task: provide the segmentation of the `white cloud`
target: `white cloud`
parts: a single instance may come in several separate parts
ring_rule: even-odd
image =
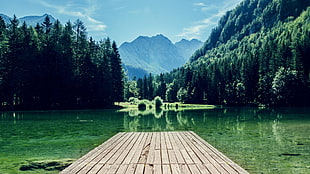
[[[182,30],[184,31],[176,36],[189,39],[198,38],[199,38],[201,34],[201,31],[207,27],[206,25],[197,25],[193,26],[186,28],[185,28]]]
[[[210,16],[199,21],[194,22],[191,26],[184,28],[182,32],[176,36],[189,39],[196,38],[201,38],[203,34],[205,38],[206,31],[211,31],[211,29],[215,27],[219,20],[226,12],[227,11],[232,9],[233,8],[243,0],[226,0],[221,4],[216,4],[218,5],[212,4],[206,4],[202,2],[193,3],[193,6],[200,7],[201,11],[206,11],[211,9],[216,11],[216,13],[209,14]]]
[[[45,7],[51,8],[55,10],[56,10],[56,12],[62,15],[66,15],[75,17],[79,18],[84,21],[87,25],[89,31],[104,31],[107,26],[101,21],[97,20],[91,16],[96,12],[97,8],[96,3],[98,1],[94,0],[88,0],[83,4],[78,4],[70,2],[67,1],[64,5],[56,5],[48,2],[44,0],[40,0],[39,3]]]
[[[213,6],[215,5],[209,4],[208,5],[202,2],[198,2],[200,3],[193,3],[193,5],[199,7],[201,11],[206,11],[211,10],[217,7]]]
[[[88,28],[89,26],[89,31],[104,31],[105,30],[107,26],[103,24],[98,24],[96,25],[89,25]]]
[[[202,3],[195,3],[192,5],[197,6],[201,6],[203,7],[208,6],[206,4]]]

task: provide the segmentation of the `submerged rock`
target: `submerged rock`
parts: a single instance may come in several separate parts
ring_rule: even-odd
[[[19,170],[24,171],[30,170],[41,169],[50,171],[54,170],[58,170],[60,171],[64,169],[74,162],[76,160],[74,159],[61,159],[59,160],[52,160],[34,161],[28,161],[28,164],[24,164],[20,166]]]
[[[301,154],[288,153],[284,153],[280,155],[287,156],[300,156]]]

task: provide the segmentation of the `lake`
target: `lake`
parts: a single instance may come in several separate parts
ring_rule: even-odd
[[[44,171],[40,170],[28,171],[19,171],[20,166],[31,161],[69,159],[77,159],[118,132],[125,131],[168,131],[189,130],[193,131],[251,173],[310,173],[310,108],[249,108],[234,107],[230,108],[218,108],[206,110],[182,110],[141,112],[137,111],[121,112],[114,110],[54,111],[18,112],[0,112],[0,173],[19,173],[23,174],[38,173],[57,173],[60,171]]]

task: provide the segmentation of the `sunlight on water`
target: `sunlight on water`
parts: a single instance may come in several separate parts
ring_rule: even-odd
[[[123,131],[167,131],[190,130],[195,132],[251,173],[310,173],[310,109],[301,108],[293,109],[268,109],[246,108],[221,108],[211,110],[165,111],[161,110],[120,112],[109,110],[67,111],[21,112],[6,112],[0,113],[0,124],[1,128],[0,137],[0,172],[5,173],[58,173],[58,170],[46,171],[41,170],[25,171],[19,171],[21,165],[29,163],[29,161],[48,160],[77,159],[118,132]]]

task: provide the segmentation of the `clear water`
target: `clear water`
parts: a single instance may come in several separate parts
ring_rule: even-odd
[[[310,173],[310,108],[275,108],[271,109],[243,108],[220,108],[209,110],[166,111],[141,112],[134,111],[128,112],[120,112],[113,110],[58,111],[26,112],[0,112],[0,173],[26,173],[57,173],[60,171],[20,171],[19,166],[27,161],[70,158],[77,159],[118,132],[123,131],[167,131],[192,130],[251,173]]]

